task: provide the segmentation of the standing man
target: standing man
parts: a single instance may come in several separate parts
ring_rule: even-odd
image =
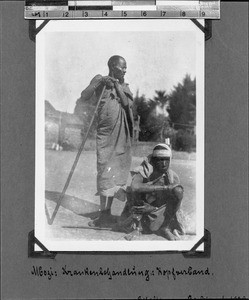
[[[183,197],[183,188],[180,184],[179,176],[170,168],[170,166],[172,155],[170,147],[166,144],[158,144],[153,150],[152,154],[147,157],[138,168],[134,170],[131,186],[131,193],[132,195],[126,205],[122,214],[123,219],[127,217],[128,222],[130,220],[132,215],[133,220],[139,219],[140,223],[139,224],[140,230],[145,233],[155,233],[164,237],[169,240],[178,240],[185,232],[182,224],[179,222],[177,214],[180,208]],[[133,223],[126,222],[120,224],[121,229],[123,224],[127,224],[129,225]]]
[[[131,163],[131,141],[133,134],[133,115],[132,111],[133,97],[128,85],[124,80],[127,67],[125,59],[121,56],[115,55],[110,58],[108,62],[109,74],[106,76],[96,75],[91,81],[89,86],[81,93],[81,97],[77,102],[75,110],[77,114],[77,106],[86,101],[96,102],[99,98],[104,87],[106,87],[99,106],[97,120],[97,137],[96,141],[97,149],[97,193],[100,197],[100,216],[96,219],[89,222],[89,226],[96,227],[105,225],[113,221],[113,217],[111,214],[111,207],[115,193],[126,184],[130,169]]]

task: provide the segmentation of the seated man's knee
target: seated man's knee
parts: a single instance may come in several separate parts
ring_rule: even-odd
[[[181,201],[183,199],[183,195],[184,191],[182,186],[181,185],[177,185],[179,186],[174,187],[172,191],[174,196],[175,196],[177,200]]]

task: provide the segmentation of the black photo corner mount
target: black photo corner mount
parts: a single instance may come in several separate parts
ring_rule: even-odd
[[[190,20],[205,34],[205,41],[209,40],[212,36],[212,20],[210,19],[205,19],[205,24],[204,26],[197,21],[199,20],[193,19]],[[38,27],[36,29],[36,20],[29,20],[29,37],[34,43],[36,40],[36,35],[47,25],[50,20],[46,19],[48,20],[44,20],[42,24]]]
[[[34,234],[34,230],[32,230],[28,235],[28,257],[31,258],[47,258],[54,259],[57,253],[58,252],[51,252],[36,238]],[[35,244],[39,246],[42,250],[43,251],[35,251]]]
[[[210,19],[205,19],[205,23],[204,27],[197,19],[191,19],[191,20],[205,35],[205,41],[209,40],[212,36],[212,20]]]
[[[161,252],[163,254],[182,254],[186,258],[211,258],[211,234],[206,228],[204,231],[204,236],[188,251],[169,251]],[[60,251],[54,252],[50,251],[36,238],[34,234],[34,229],[28,234],[28,258],[45,258],[54,259],[55,257]],[[60,252],[64,254],[100,254],[111,253],[109,252],[99,252],[93,251],[95,252],[74,251],[72,252],[62,251]],[[151,252],[132,252],[132,254],[151,254]],[[43,251],[34,251],[35,244],[39,246]],[[198,251],[197,248],[202,244],[204,244],[204,251]],[[123,254],[126,252],[110,252],[114,255],[117,254]],[[160,254],[160,252],[152,251],[156,254]],[[131,252],[127,252],[129,255]]]
[[[50,20],[48,19],[43,21],[43,22],[40,26],[36,28],[36,20],[32,20],[34,19],[30,20],[29,21],[29,37],[31,41],[35,42],[36,40],[36,35],[47,25]]]
[[[182,253],[185,258],[210,258],[211,256],[211,233],[206,229],[204,229],[204,235],[189,251],[183,252]],[[204,250],[202,251],[198,251],[197,249],[202,243],[204,246]]]

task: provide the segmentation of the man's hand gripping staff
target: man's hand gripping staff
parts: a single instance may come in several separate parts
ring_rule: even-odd
[[[128,106],[128,101],[126,96],[125,93],[124,93],[120,83],[119,80],[111,76],[103,76],[101,79],[101,83],[105,85],[106,85],[107,88],[115,88],[116,91],[118,96],[120,99],[122,107],[125,108]]]

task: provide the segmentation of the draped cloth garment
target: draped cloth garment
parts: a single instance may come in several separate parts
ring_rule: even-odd
[[[126,109],[122,107],[120,99],[117,94],[115,88],[106,88],[101,100],[98,111],[97,120],[97,134],[96,138],[97,154],[97,190],[99,195],[108,196],[113,196],[120,186],[125,186],[127,181],[131,165],[131,140],[133,133],[133,116],[132,111],[133,97],[127,83],[121,85],[129,104]],[[96,90],[94,95],[95,99],[99,99],[103,87],[101,84]],[[102,75],[97,75],[92,79],[91,84],[97,83],[100,79]],[[84,90],[82,93],[82,99],[84,102]]]
[[[147,193],[133,192],[129,191],[131,192],[127,194],[128,200],[124,209],[121,216],[122,220],[126,220],[130,216],[132,208],[135,204],[135,206],[143,205],[143,202],[149,203],[150,205],[155,207],[155,210],[148,213],[143,214],[141,221],[142,227],[145,232],[155,232],[159,230],[162,226],[168,226],[174,218],[177,218],[176,214],[180,207],[181,201],[177,200],[171,191],[158,191]],[[150,155],[146,158],[145,158],[141,165],[136,168],[131,172],[133,177],[137,175],[135,174],[140,174],[143,178],[144,183],[152,182],[157,179],[155,185],[180,185],[180,181],[178,175],[174,171],[169,168],[164,175],[166,176],[159,177],[154,171],[153,167],[151,163],[152,156]]]

